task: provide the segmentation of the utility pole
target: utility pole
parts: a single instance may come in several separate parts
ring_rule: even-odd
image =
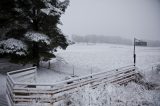
[[[134,63],[134,67],[136,64],[136,54],[135,51],[136,53],[135,48],[136,44],[135,46],[136,38],[134,38],[134,49],[133,53]]]

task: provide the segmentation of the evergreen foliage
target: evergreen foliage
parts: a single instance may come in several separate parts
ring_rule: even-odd
[[[69,0],[60,1],[58,0],[0,0],[0,57],[5,57],[10,58],[12,62],[20,63],[24,64],[29,63],[36,64],[38,67],[40,59],[41,60],[48,60],[53,57],[55,57],[55,56],[52,51],[55,50],[56,52],[57,47],[64,49],[68,46],[68,43],[66,38],[59,28],[56,25],[61,24],[60,19],[61,15],[65,12],[66,9],[69,4]],[[23,47],[24,48],[19,48],[19,47]],[[20,49],[15,49],[18,48]]]

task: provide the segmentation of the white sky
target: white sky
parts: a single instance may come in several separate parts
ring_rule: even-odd
[[[61,17],[61,20],[63,24],[63,26],[59,26],[65,34],[70,35],[74,34],[81,35],[93,34],[111,36],[119,36],[132,39],[134,36],[138,38],[143,39],[160,40],[160,0],[70,0],[70,5],[67,9],[65,14]]]

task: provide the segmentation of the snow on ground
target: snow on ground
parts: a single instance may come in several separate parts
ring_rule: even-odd
[[[38,70],[36,82],[38,83],[42,83],[49,84],[64,80],[66,80],[64,79],[70,76],[64,73],[59,72],[55,72],[55,71],[49,69],[43,68],[41,68]]]
[[[6,76],[1,74],[0,75],[0,95],[3,95],[5,91],[6,85]]]
[[[54,72],[50,71],[42,72],[39,75],[39,80],[43,82],[52,82],[57,81],[64,80],[66,76],[73,75],[81,76],[85,75],[102,71],[109,71],[109,70],[134,64],[133,63],[133,46],[120,45],[108,44],[89,44],[91,45],[83,44],[74,44],[76,45],[71,45],[65,50],[59,50],[56,54],[57,58],[50,61],[51,63],[51,69]],[[156,82],[160,82],[159,74],[157,74],[157,72],[152,70],[152,66],[155,64],[160,63],[160,47],[136,47],[137,61],[137,67],[141,69],[139,70],[145,75],[147,80],[150,81]],[[48,67],[48,63],[43,63],[40,65],[47,67]],[[62,77],[57,77],[57,76],[61,76]],[[47,78],[49,79],[47,81],[46,77]],[[46,73],[50,72],[49,73],[49,74]]]

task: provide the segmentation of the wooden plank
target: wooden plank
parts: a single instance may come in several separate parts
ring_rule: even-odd
[[[32,74],[36,74],[36,71],[34,70],[30,70],[28,71],[27,71],[15,74],[11,75],[11,76],[13,79],[26,76]]]
[[[13,87],[14,85],[14,81],[11,77],[7,75],[7,78],[6,78],[8,82],[6,83],[10,83]]]
[[[93,83],[93,86],[97,86],[101,84],[112,83],[114,84],[115,83],[119,80],[119,81],[123,81],[121,80],[126,79],[124,78],[131,75],[131,74],[127,74],[129,75],[120,76],[115,79],[116,78],[105,79],[101,82],[96,83],[98,84]],[[133,73],[132,73],[133,76],[135,74]]]
[[[13,71],[6,73],[10,75],[19,73],[27,71],[33,70],[37,71],[37,68],[35,67],[32,67],[28,68],[19,70]]]
[[[6,94],[9,104],[11,104],[11,106],[14,106],[13,98],[11,96],[8,90],[6,90]]]
[[[126,78],[118,82],[115,82],[120,85],[125,84],[135,79],[135,76],[130,76],[132,77]]]
[[[12,89],[8,87],[10,86],[7,84],[6,87],[6,91],[9,95],[12,100],[14,99],[14,95]]]

